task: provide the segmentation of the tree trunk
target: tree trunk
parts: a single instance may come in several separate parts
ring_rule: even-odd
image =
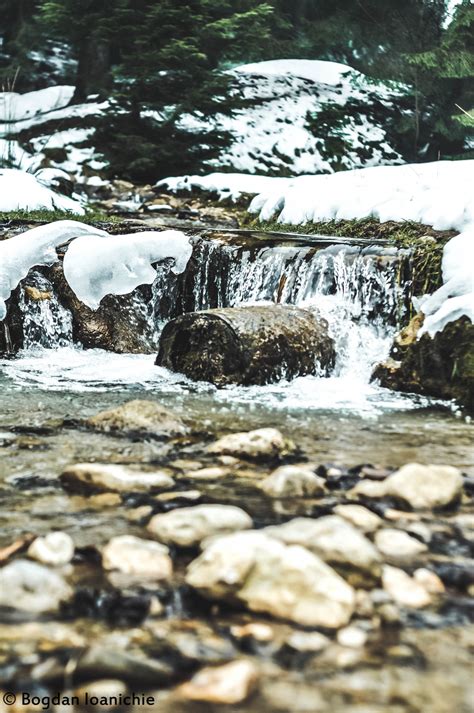
[[[77,71],[75,92],[73,98],[73,103],[80,103],[85,101],[90,94],[97,94],[108,95],[111,85],[111,55],[109,42],[103,38],[99,38],[92,33],[88,38],[84,39],[79,50],[78,67]]]

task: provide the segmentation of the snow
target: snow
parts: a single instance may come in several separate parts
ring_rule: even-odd
[[[65,278],[79,299],[93,309],[97,309],[102,298],[108,294],[127,294],[140,284],[152,284],[157,274],[151,264],[170,259],[174,261],[171,270],[177,274],[184,271],[192,252],[192,247],[187,236],[178,231],[146,232],[110,237],[106,232],[80,222],[66,220],[47,224],[0,242],[0,321],[6,317],[6,302],[12,291],[34,266],[52,264],[58,260],[56,247],[72,239],[64,259],[63,267]]]
[[[150,231],[118,236],[112,239],[108,236],[100,238],[92,243],[89,236],[78,238],[72,242],[65,256],[63,267],[66,279],[78,298],[92,309],[97,309],[102,298],[108,294],[127,294],[141,284],[153,284],[157,273],[151,264],[172,258],[175,264],[170,269],[177,274],[183,272],[192,253],[192,247],[187,236],[178,231],[170,230],[161,232]]]
[[[8,92],[0,93],[0,122],[14,122],[34,117],[40,114],[45,114],[54,110],[62,108],[68,105],[71,100],[74,93],[74,87],[69,85],[55,86],[23,94],[12,92]]]
[[[267,76],[283,76],[287,75],[307,79],[313,82],[318,82],[333,85],[341,84],[348,74],[356,72],[353,68],[345,64],[335,62],[315,60],[289,59],[279,59],[242,65],[235,67],[233,71],[248,74],[259,74]]]
[[[264,191],[269,184],[269,180],[266,176],[237,173],[222,173],[217,172],[202,176],[192,175],[177,177],[169,177],[157,182],[156,187],[165,188],[174,192],[200,190],[218,194],[219,199],[229,198],[235,201],[244,193],[252,195]],[[277,177],[270,179],[271,185],[283,189],[291,179]]]
[[[42,265],[52,265],[57,259],[56,247],[70,239],[80,235],[90,234],[98,236],[105,233],[81,222],[70,220],[64,220],[40,226],[6,240],[0,242],[0,321],[6,317],[6,309],[5,302],[21,280],[26,276],[32,267]],[[0,186],[0,196],[2,191]]]
[[[8,212],[18,210],[24,210],[28,211],[44,209],[49,210],[61,210],[80,215],[84,214],[84,210],[78,202],[67,197],[54,192],[38,181],[34,175],[18,169],[0,169],[0,211]]]

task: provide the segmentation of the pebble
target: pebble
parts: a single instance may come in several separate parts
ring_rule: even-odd
[[[332,641],[326,636],[318,632],[293,631],[286,640],[286,644],[296,651],[305,652],[319,652],[326,648]]]
[[[382,582],[384,588],[397,604],[413,608],[422,608],[431,604],[431,597],[425,587],[402,570],[388,565],[384,565],[382,573]]]
[[[346,520],[366,534],[374,532],[383,525],[383,520],[377,515],[367,508],[360,505],[352,504],[342,504],[336,506],[333,512]]]
[[[366,644],[368,636],[364,630],[356,626],[352,625],[339,630],[337,634],[337,640],[340,645],[351,648],[360,648]]]
[[[258,683],[259,674],[256,665],[248,660],[243,659],[215,667],[206,667],[193,676],[191,680],[178,687],[177,692],[179,697],[187,700],[215,704],[237,704],[246,700],[255,689]]]
[[[263,480],[260,484],[261,489],[269,496],[274,498],[297,497],[324,495],[326,491],[325,483],[324,479],[318,476],[309,468],[303,466],[291,465],[286,465],[278,468],[269,476]]]
[[[29,557],[47,565],[58,566],[64,565],[68,563],[72,560],[74,553],[74,543],[71,537],[67,533],[59,531],[49,533],[43,537],[36,538],[29,547],[27,553]]]
[[[80,705],[85,706],[87,701],[89,701],[94,697],[107,699],[108,701],[112,700],[109,704],[102,703],[92,706],[88,705],[94,710],[105,711],[110,711],[123,708],[123,706],[114,703],[113,698],[119,698],[126,695],[128,691],[128,687],[123,681],[115,679],[102,679],[90,682],[74,690],[73,695],[79,698]]]
[[[198,545],[205,539],[211,536],[225,534],[239,530],[250,529],[253,525],[252,520],[248,514],[240,508],[233,506],[214,504],[179,508],[169,512],[155,515],[150,521],[147,529],[159,541],[168,544],[173,544],[183,547],[189,547]]]
[[[41,564],[27,560],[17,559],[0,569],[0,606],[9,607],[35,613],[53,612],[59,609],[61,603],[69,599],[72,595],[72,590],[61,575],[57,572]]]
[[[375,535],[375,543],[378,549],[387,561],[391,564],[408,564],[416,560],[428,550],[427,546],[423,543],[401,530],[387,528],[378,531]]]
[[[232,626],[230,629],[232,636],[239,639],[248,637],[262,643],[268,643],[274,639],[274,633],[272,627],[266,624],[255,622],[250,622],[246,624],[238,626]]]
[[[289,454],[295,451],[295,444],[290,440],[285,438],[279,430],[274,428],[263,428],[252,431],[233,433],[221,438],[206,449],[210,453],[220,455],[228,455],[236,457],[244,457],[252,459],[268,459],[279,458]]]
[[[129,535],[123,535],[112,538],[102,550],[102,564],[105,570],[115,570],[127,574],[156,580],[167,579],[171,577],[173,568],[172,561],[167,547],[156,542]]]
[[[134,470],[124,466],[114,464],[80,463],[67,467],[60,476],[63,483],[119,492],[149,491],[155,489],[166,489],[174,486],[174,482],[170,476],[161,471],[154,471],[148,472]]]
[[[445,587],[441,579],[433,572],[425,568],[418,568],[413,575],[414,580],[420,584],[430,594],[440,594],[445,592]]]
[[[230,473],[229,469],[225,467],[217,466],[213,466],[211,467],[203,468],[195,470],[187,471],[183,477],[195,480],[217,480],[226,476]]]

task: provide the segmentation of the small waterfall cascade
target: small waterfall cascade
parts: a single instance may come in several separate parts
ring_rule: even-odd
[[[110,297],[118,322],[129,324],[131,329],[141,330],[141,336],[149,351],[156,347],[163,324],[183,312],[264,302],[292,304],[315,310],[328,321],[330,332],[335,340],[337,353],[336,376],[355,375],[368,380],[373,364],[384,358],[407,301],[408,280],[400,287],[401,275],[407,272],[407,253],[391,248],[334,245],[324,248],[277,245],[241,245],[197,238],[194,245],[193,256],[184,274],[177,276],[165,268],[159,269],[154,285],[137,288],[131,295]],[[31,271],[25,283],[32,288],[22,287],[18,303],[22,316],[25,347],[39,346],[56,347],[72,345],[74,316],[61,302],[46,274],[42,271]]]

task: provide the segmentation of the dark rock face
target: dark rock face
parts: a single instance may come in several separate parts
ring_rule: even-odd
[[[316,373],[319,365],[326,373],[333,367],[335,358],[334,343],[329,335],[327,322],[306,310],[290,306],[273,305],[215,309],[185,314],[169,322],[163,330],[156,364],[184,374],[193,379],[211,382],[218,386],[234,383],[242,385],[271,383],[280,379]]]
[[[432,338],[426,333],[416,342],[416,334],[422,323],[418,314],[408,326],[395,340],[388,360],[378,365],[373,372],[372,380],[378,379],[382,386],[396,390],[421,394],[446,399],[455,399],[470,412],[474,412],[474,326],[466,316],[450,323]]]

